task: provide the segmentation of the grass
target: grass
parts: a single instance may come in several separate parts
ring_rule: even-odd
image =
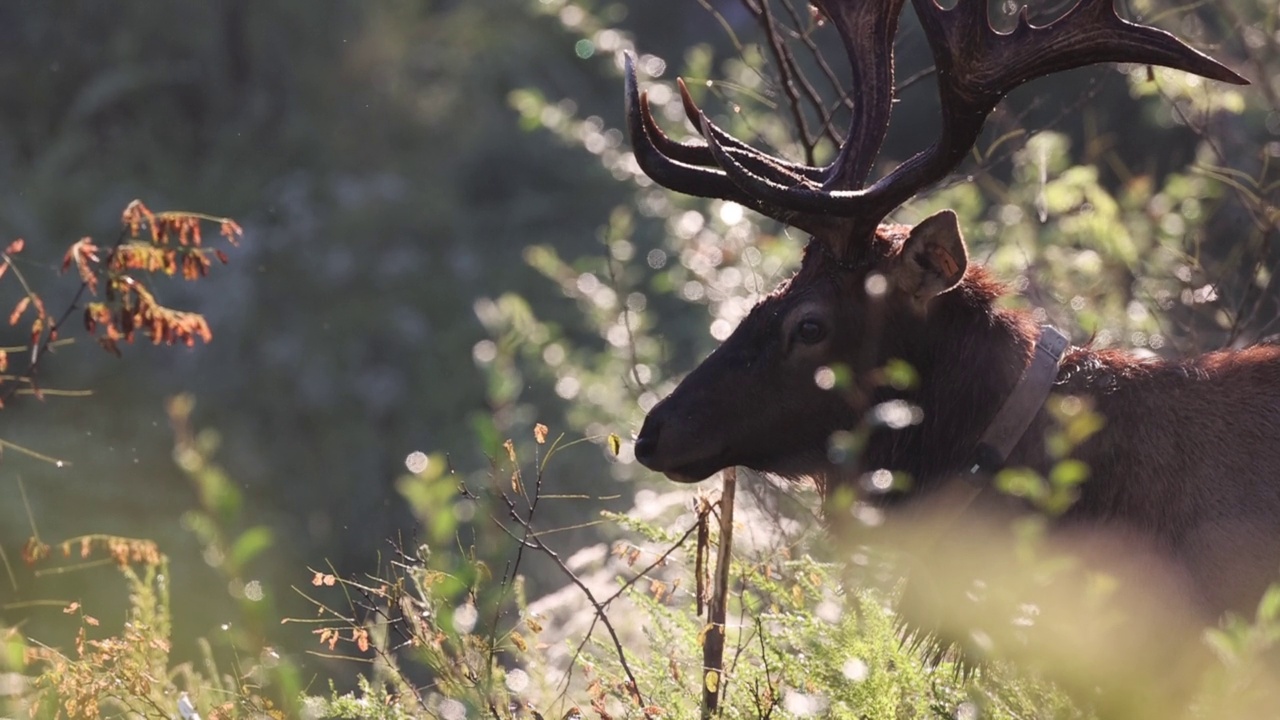
[[[173,609],[168,592],[169,560],[153,543],[95,535],[53,546],[29,544],[27,560],[42,565],[107,561],[115,566],[130,609],[120,621],[96,617],[94,608],[72,603],[62,610],[75,639],[68,648],[49,647],[16,627],[0,628],[0,716],[40,718],[366,718],[690,718],[706,716],[704,690],[717,696],[716,716],[730,718],[1018,718],[1156,717],[1151,695],[1166,668],[1130,663],[1111,686],[1080,659],[1115,654],[1103,641],[1079,658],[1062,651],[1061,642],[1038,655],[1033,633],[970,635],[981,654],[963,664],[932,642],[909,639],[897,610],[892,556],[859,547],[854,562],[834,562],[829,540],[818,530],[763,532],[771,521],[750,496],[740,497],[731,526],[739,529],[723,589],[728,598],[723,666],[707,673],[703,652],[709,629],[705,609],[720,532],[718,495],[704,491],[666,504],[667,512],[602,516],[619,538],[596,552],[563,559],[537,534],[534,521],[550,450],[508,491],[511,468],[496,462],[489,490],[476,491],[438,468],[403,478],[401,489],[433,512],[457,515],[451,503],[471,503],[491,513],[485,531],[508,539],[506,562],[497,566],[473,550],[433,552],[430,544],[399,548],[378,573],[359,578],[299,569],[314,615],[275,621],[307,624],[332,676],[300,683],[296,655],[278,656],[263,636],[202,643],[197,661],[177,662],[172,653]],[[1277,697],[1268,657],[1280,636],[1280,591],[1271,592],[1252,619],[1234,618],[1204,634],[1199,644],[1212,658],[1175,707],[1188,718],[1264,716]],[[216,443],[179,431],[181,464],[201,491],[201,542],[268,550],[253,528],[239,529],[222,470],[208,457]],[[556,559],[568,588],[550,600],[525,598],[522,566],[535,554]],[[991,604],[963,624],[969,630],[1012,620]],[[221,567],[231,583],[243,576],[247,557]],[[1088,615],[1066,615],[1079,631],[1099,608],[1082,605]],[[996,562],[989,556],[976,558],[974,568]]]

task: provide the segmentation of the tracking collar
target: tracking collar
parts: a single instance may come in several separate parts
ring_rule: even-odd
[[[1040,331],[1032,361],[983,434],[975,450],[973,460],[967,469],[967,474],[973,476],[993,474],[1001,469],[1015,446],[1021,439],[1046,400],[1057,377],[1062,359],[1069,346],[1069,340],[1060,330],[1045,324]]]

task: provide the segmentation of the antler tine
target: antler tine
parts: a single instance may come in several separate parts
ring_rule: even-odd
[[[625,56],[625,110],[634,153],[640,168],[657,183],[675,191],[702,197],[729,199],[755,208],[759,203],[735,186],[721,170],[701,162],[697,154],[677,148],[673,153],[672,148],[678,144],[663,135],[651,116],[646,97],[641,95],[638,89],[633,58],[628,52]]]
[[[834,170],[822,187],[826,190],[852,190],[862,187],[870,173],[888,130],[894,89],[894,63],[893,46],[904,0],[816,0],[824,14],[830,19],[842,41],[849,59],[851,74],[849,99],[853,105],[849,131],[832,166]]]
[[[904,0],[818,0],[840,36],[851,62],[851,127],[833,163],[824,169],[792,163],[761,153],[712,124],[692,100],[682,80],[679,85],[686,113],[707,142],[705,146],[674,142],[654,123],[645,98],[636,89],[634,63],[629,54],[626,59],[627,113],[637,160],[650,178],[671,189],[699,196],[729,199],[813,234],[840,254],[861,225],[828,210],[831,197],[853,193],[865,183],[887,132],[893,92],[893,44]],[[873,231],[882,214],[868,225]]]
[[[831,220],[824,217],[799,214],[784,207],[771,205],[763,199],[750,194],[740,187],[717,165],[714,155],[706,145],[695,145],[677,142],[666,135],[653,118],[646,95],[639,92],[633,57],[627,52],[624,59],[625,93],[625,109],[635,157],[642,171],[657,183],[669,189],[694,196],[732,201],[808,232],[817,233],[829,228]],[[823,169],[792,164],[768,156],[730,137],[731,148],[723,151],[756,170],[801,183],[815,184]],[[680,86],[687,110],[694,107],[682,82]]]
[[[1248,84],[1242,77],[1162,30],[1125,21],[1116,14],[1112,0],[1081,0],[1061,18],[1042,27],[1030,24],[1026,6],[1021,9],[1015,30],[1003,35],[989,25],[986,0],[960,0],[952,10],[942,10],[934,0],[912,0],[935,58],[943,116],[941,140],[906,163],[868,190],[865,202],[872,206],[859,208],[859,212],[887,213],[926,186],[938,181],[960,163],[976,141],[988,115],[1005,95],[1030,79],[1101,62],[1124,62],[1159,65],[1234,84]]]
[[[865,183],[887,131],[893,92],[893,43],[904,0],[819,0],[843,42],[851,64],[852,114],[849,132],[832,165],[822,168],[788,162],[762,153],[714,126],[697,107],[681,80],[680,90],[687,115],[707,140],[707,145],[679,143],[666,136],[653,120],[646,98],[637,91],[633,58],[626,57],[627,114],[637,160],[652,179],[670,189],[704,197],[729,199],[805,230],[830,230],[847,226],[847,221],[838,222],[824,211],[808,212],[790,203],[791,194],[801,193],[811,200],[833,192],[860,188]]]
[[[709,148],[716,161],[736,183],[748,192],[794,212],[802,209],[790,205],[790,197],[820,198],[831,192],[861,188],[868,176],[887,132],[893,93],[893,43],[904,0],[821,0],[823,14],[830,18],[842,40],[850,62],[852,111],[849,131],[833,163],[822,169],[792,165],[758,153],[712,124],[684,92],[686,113],[707,139]]]
[[[1062,17],[1042,27],[1030,24],[1027,8],[1022,6],[1015,29],[1003,35],[989,25],[985,3],[973,0],[961,0],[953,10],[942,10],[934,0],[913,0],[933,53],[944,94],[950,92],[969,109],[978,110],[997,101],[1014,88],[1031,79],[1082,66],[1105,62],[1126,62],[1159,65],[1234,84],[1248,84],[1239,75],[1162,30],[1125,21],[1116,14],[1113,0],[1081,0]]]
[[[705,143],[698,144],[681,142],[671,139],[654,121],[647,93],[640,93],[638,101],[640,113],[638,117],[649,140],[657,152],[680,163],[713,169],[717,168],[714,156]],[[735,155],[744,163],[755,168],[760,172],[794,180],[806,180],[820,184],[824,176],[824,169],[791,162],[769,156],[726,134],[726,151]],[[677,78],[685,110],[695,125],[700,122],[698,118],[700,113],[690,96],[683,80]]]
[[[693,108],[697,115],[693,120],[707,142],[707,146],[716,163],[731,180],[759,200],[772,206],[788,208],[792,214],[835,215],[825,210],[833,196],[859,194],[825,190],[822,185],[810,182],[780,181],[757,172],[739,160],[739,156],[729,149],[736,140],[728,133],[713,123],[698,108]],[[833,164],[832,169],[839,168]]]
[[[636,89],[632,60],[627,60],[628,114],[638,162],[654,180],[674,190],[701,196],[729,199],[810,232],[842,254],[854,249],[847,244],[868,236],[893,209],[953,170],[973,147],[991,110],[1009,91],[1034,78],[1103,61],[1161,65],[1229,83],[1248,84],[1242,77],[1163,31],[1125,21],[1116,14],[1112,0],[1082,0],[1062,17],[1042,27],[1030,24],[1024,7],[1014,30],[1002,35],[990,27],[985,0],[960,0],[952,10],[944,10],[933,0],[912,0],[935,58],[942,111],[942,129],[939,139],[869,187],[863,187],[887,131],[893,88],[893,41],[903,0],[816,0],[835,25],[849,56],[853,76],[851,129],[834,162],[826,168],[813,168],[776,159],[747,146],[710,122],[680,85],[686,111],[707,142],[706,146],[677,143],[663,135]]]
[[[813,183],[821,183],[827,174],[828,168],[816,167],[792,162],[765,154],[733,136],[725,134],[724,145],[726,151],[733,154],[747,164],[755,166],[765,173],[793,179],[800,178]],[[714,156],[706,144],[694,145],[669,141],[674,152],[685,153],[686,161],[704,165],[715,166]],[[677,78],[677,83],[686,115],[695,126],[700,127],[702,113],[693,100],[686,84],[682,78]],[[656,130],[657,134],[666,137],[655,125],[650,131]],[[677,155],[671,154],[673,158],[679,159]]]
[[[852,219],[851,237],[872,231],[883,217],[925,187],[944,178],[972,148],[989,113],[1008,92],[1030,79],[1099,62],[1124,62],[1161,65],[1229,83],[1248,84],[1242,77],[1163,31],[1125,21],[1115,13],[1112,0],[1083,0],[1058,20],[1044,26],[1031,26],[1024,8],[1012,33],[998,34],[987,20],[986,0],[960,0],[952,10],[943,10],[932,0],[913,0],[936,62],[943,121],[940,139],[865,190],[829,190],[818,192],[809,187],[788,186],[754,174],[731,154],[719,153],[716,160],[734,181],[765,201],[803,213],[823,213]],[[723,132],[709,125],[704,133],[713,147]]]

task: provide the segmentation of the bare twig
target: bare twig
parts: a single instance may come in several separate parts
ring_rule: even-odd
[[[59,332],[74,311],[80,307],[80,303],[91,284],[87,281],[82,281],[70,302],[58,318],[41,335],[39,341],[33,344],[28,364],[22,375],[30,379],[31,387],[38,387],[36,377],[42,361],[51,345],[57,338]],[[16,393],[19,387],[17,383],[9,383],[0,396],[0,404],[6,404]],[[129,229],[126,225],[120,232],[108,255],[114,254],[129,237]]]
[[[729,572],[731,559],[734,499],[736,488],[736,468],[730,467],[723,472],[723,486],[720,504],[720,519],[721,523],[717,559],[715,590],[708,612],[708,627],[703,647],[703,694],[702,717],[708,718],[717,711],[721,685],[723,684],[723,657],[725,637],[725,622],[729,589]]]
[[[610,250],[606,245],[606,265],[611,285],[614,291],[622,300],[622,307],[623,325],[626,333],[631,375],[638,388],[642,392],[650,389],[640,376],[638,368],[639,362],[632,322],[630,305],[627,297],[623,295],[619,279],[614,267],[614,261]]]
[[[821,112],[822,106],[816,92],[804,77],[776,25],[767,0],[762,0],[757,7],[748,0],[743,1],[749,12],[754,13],[760,23],[778,68],[779,83],[788,100],[787,104],[792,114],[796,131],[799,135],[804,151],[806,164],[815,165],[814,151],[818,140],[810,135],[804,116],[801,100],[797,88],[797,84],[804,88],[808,97]]]
[[[796,33],[801,42],[809,51],[820,70],[837,94],[841,95],[841,103],[847,108],[853,109],[851,100],[843,90],[841,80],[828,62],[825,54],[819,49],[812,36],[812,30],[819,25],[810,19],[807,30]],[[782,5],[798,29],[805,25],[801,13],[797,11],[793,2],[783,2]],[[839,146],[843,139],[839,137],[834,128],[830,127],[830,115],[823,118],[823,132],[829,133],[829,137]],[[812,87],[806,87],[806,91],[818,95]]]
[[[687,530],[677,541],[634,577],[624,582],[617,591],[601,602],[600,606],[607,609],[609,605],[642,578],[646,577],[650,571],[667,561],[671,554],[684,545],[688,540],[705,522],[705,515],[700,513],[698,522]],[[563,685],[566,693],[572,676],[572,669],[602,616],[598,613],[593,619],[582,639],[575,650],[570,665],[569,671],[565,673]]]
[[[519,537],[495,517],[491,519],[502,531],[522,546],[540,552],[553,561],[561,571],[583,594],[594,609],[596,618],[604,625],[612,640],[622,668],[630,684],[630,690],[639,706],[644,707],[643,695],[628,662],[625,650],[615,628],[605,612],[605,607],[595,596],[590,589],[565,563],[558,553],[543,543],[534,533],[527,520],[516,513],[514,502],[503,492],[502,497],[509,507],[510,517],[524,529],[524,537]]]

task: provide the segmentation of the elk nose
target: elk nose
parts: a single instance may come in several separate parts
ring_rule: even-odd
[[[652,469],[651,463],[656,455],[659,434],[657,424],[646,420],[634,444],[635,457],[642,464]]]

